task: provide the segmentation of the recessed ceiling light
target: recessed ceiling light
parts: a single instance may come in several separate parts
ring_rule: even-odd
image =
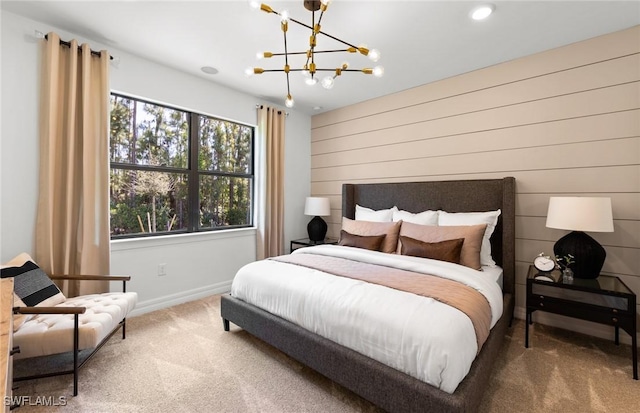
[[[314,105],[313,110],[317,111],[322,109],[324,107],[320,106],[315,106]]]
[[[210,66],[203,66],[202,68],[201,66],[201,71],[207,74],[209,74],[213,75],[218,73],[218,69],[215,68]]]
[[[472,10],[471,14],[471,18],[475,20],[483,20],[490,16],[491,15],[495,9],[495,5],[491,4],[486,4],[477,7]]]

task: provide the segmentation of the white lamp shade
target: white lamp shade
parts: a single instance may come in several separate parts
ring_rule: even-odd
[[[614,232],[612,213],[611,199],[606,197],[550,197],[547,216],[546,227],[566,230],[592,232]]]
[[[304,214],[311,216],[330,216],[330,203],[328,198],[318,197],[307,197],[305,203]]]

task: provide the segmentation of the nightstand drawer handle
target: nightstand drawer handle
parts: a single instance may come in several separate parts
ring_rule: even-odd
[[[544,303],[540,303],[540,305],[539,303],[540,307],[544,307]]]
[[[612,309],[612,312],[616,314],[618,313],[618,310],[616,309]]]
[[[545,297],[542,295],[538,297],[541,299],[542,301]]]
[[[614,317],[613,319],[612,317],[612,321],[615,323],[619,322],[618,321],[618,319]]]

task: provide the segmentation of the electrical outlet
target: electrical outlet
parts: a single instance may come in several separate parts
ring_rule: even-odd
[[[158,264],[158,276],[163,276],[167,275],[167,272],[166,263],[160,263],[162,264]]]

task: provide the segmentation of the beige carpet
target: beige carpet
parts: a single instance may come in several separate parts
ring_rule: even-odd
[[[147,314],[128,320],[126,341],[116,334],[81,371],[79,395],[72,398],[72,376],[62,376],[19,383],[15,395],[29,396],[31,405],[24,405],[17,412],[213,412],[375,412],[380,411],[366,401],[298,363],[232,325],[232,332],[224,333],[219,313],[219,295]],[[488,385],[487,393],[478,412],[636,412],[640,410],[640,382],[631,379],[630,347],[539,325],[533,325],[531,348],[523,348],[524,324],[522,320],[516,320],[503,347],[504,357],[500,360]],[[33,405],[47,396],[66,397],[66,406],[46,407]]]

